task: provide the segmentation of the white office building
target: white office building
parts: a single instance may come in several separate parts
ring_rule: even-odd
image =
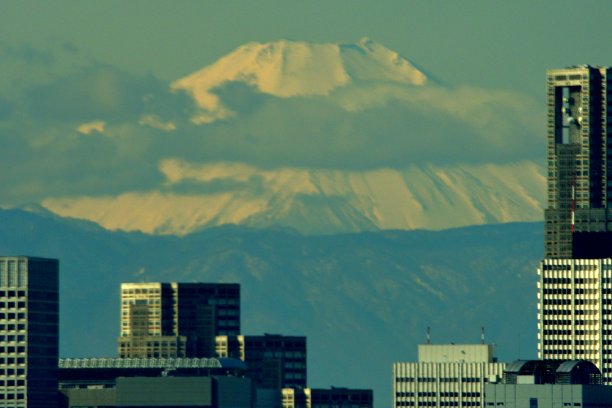
[[[418,362],[399,362],[393,364],[393,408],[410,407],[483,407],[483,394],[484,384],[490,380],[497,381],[502,375],[505,367],[505,363],[498,363],[494,357],[492,345],[480,344],[465,344],[461,345],[449,344],[439,345],[425,344],[418,347]]]
[[[569,360],[587,360],[595,364],[601,371],[604,384],[612,384],[612,259],[546,259],[540,263],[538,270],[538,355],[539,359]]]

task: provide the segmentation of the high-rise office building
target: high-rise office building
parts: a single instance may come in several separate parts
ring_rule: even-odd
[[[54,259],[48,259],[20,256],[12,257],[2,256],[0,260],[0,407],[57,407],[58,385],[57,375],[58,361],[59,316],[58,285],[59,262]]]
[[[545,257],[538,269],[538,353],[540,359],[586,359],[599,366],[605,383],[612,384],[612,288],[611,284],[612,232],[612,69],[600,67],[581,66],[562,69],[549,70],[547,74],[548,104],[547,122],[548,160],[548,207],[545,211]]]
[[[290,336],[266,334],[259,336],[218,336],[216,340],[217,344],[216,350],[219,357],[225,357],[238,358],[244,361],[248,367],[247,375],[253,379],[255,386],[259,388],[276,389],[295,387],[303,388],[307,386],[307,341],[305,336]]]
[[[506,364],[497,362],[493,355],[493,346],[484,344],[469,344],[465,345],[447,344],[441,345],[421,344],[418,350],[418,362],[399,362],[393,364],[393,408],[412,407],[484,407],[483,398],[484,384],[491,380],[495,381],[502,376]]]
[[[601,258],[612,257],[612,70],[608,68],[580,66],[563,69],[548,70],[547,75],[547,109],[548,207],[545,211],[545,258]]]
[[[211,357],[215,355],[215,336],[220,335],[237,335],[240,331],[240,284],[210,283],[123,283],[121,287],[121,330],[119,340],[119,356],[124,358],[191,357]]]

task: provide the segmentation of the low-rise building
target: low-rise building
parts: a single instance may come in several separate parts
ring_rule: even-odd
[[[489,408],[565,408],[569,407],[598,408],[612,407],[612,387],[602,385],[602,378],[600,370],[591,362],[584,360],[518,360],[507,366],[501,383],[490,383],[485,385],[485,406]]]
[[[65,408],[88,407],[94,408],[111,407],[120,407],[125,408],[140,407],[241,408],[251,408],[253,404],[253,388],[251,380],[243,375],[247,366],[241,361],[233,359],[197,358],[124,359],[118,358],[95,358],[93,359],[61,359],[59,365],[59,388],[62,402],[60,406]]]
[[[491,380],[495,381],[502,376],[506,364],[497,362],[493,354],[493,346],[484,344],[445,344],[439,345],[423,344],[418,347],[418,362],[399,362],[393,364],[393,408],[412,407],[483,407],[483,394],[484,384]]]

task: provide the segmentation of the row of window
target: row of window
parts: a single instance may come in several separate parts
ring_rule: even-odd
[[[425,383],[429,382],[432,383],[438,380],[434,377],[417,377],[419,378],[411,377],[396,377],[394,382],[406,382],[404,383],[413,382],[418,382]],[[463,377],[461,381],[465,383],[476,383],[481,381],[481,379],[477,377]],[[456,377],[442,377],[444,378],[439,378],[439,382],[459,382],[460,379]]]
[[[0,387],[5,387],[3,386],[10,387],[16,386],[20,387],[25,385],[25,380],[23,379],[13,380],[15,379],[7,380],[0,379]]]
[[[12,365],[16,364],[18,365],[25,364],[26,360],[25,357],[19,357],[17,358],[13,357],[3,358],[5,357],[0,357],[0,364],[4,365],[5,364]]]
[[[0,346],[0,353],[16,353],[14,352],[21,353],[25,353],[26,349],[25,346],[16,346],[18,347],[12,346]]]
[[[567,288],[546,288],[542,290],[544,295],[571,295],[572,293],[571,289]],[[597,289],[591,289],[575,288],[573,295],[594,295],[599,294],[600,291]],[[612,294],[612,289],[602,289],[601,292],[603,294]]]
[[[414,397],[415,395],[419,397],[459,397],[459,392],[442,392],[438,393],[434,392],[417,392],[419,393],[411,392],[396,392],[396,397],[400,398],[405,397]],[[479,392],[462,392],[461,396],[465,398],[479,398],[482,394]]]
[[[24,376],[25,374],[25,369],[21,368],[16,369],[14,368],[9,368],[3,369],[5,368],[0,368],[0,376],[9,376],[7,377],[16,376]]]
[[[14,394],[12,393],[0,393],[0,400],[22,400],[25,398],[25,394],[23,393]]]
[[[396,401],[396,407],[434,407],[438,406],[437,402],[433,401],[420,401],[416,404],[415,401]],[[445,407],[455,407],[459,406],[466,407],[475,407],[480,406],[480,402],[476,401],[462,401],[460,405],[458,401],[440,401],[439,406]]]
[[[573,354],[571,349],[550,349],[545,351],[546,354],[563,355],[569,355]],[[575,354],[578,355],[591,354],[595,354],[598,353],[594,350],[587,351],[583,350],[573,350]]]
[[[13,302],[0,301],[0,309],[25,309],[26,307],[26,303],[25,301]]]
[[[566,335],[568,336],[572,334],[572,330],[558,329],[551,329],[547,330],[544,330],[543,335],[559,335],[561,336]],[[575,330],[574,333],[575,336],[598,336],[600,332],[597,330]],[[605,335],[612,334],[612,330],[604,330],[600,331]]]
[[[599,323],[599,320],[586,320],[578,319],[572,322],[572,320],[566,319],[544,319],[543,322],[544,325],[552,325],[550,326],[558,325],[556,326],[570,325],[573,323],[576,325],[595,325]]]
[[[574,284],[597,284],[600,282],[603,284],[608,284],[612,283],[612,278],[574,278],[573,280]],[[572,279],[568,277],[549,277],[547,278],[543,278],[543,283],[546,284],[568,284],[568,285],[572,283]],[[595,271],[597,267],[592,265],[592,270]]]
[[[13,290],[0,290],[0,298],[9,297],[9,298],[20,297],[25,297],[26,295],[26,291],[20,290],[17,291]]]
[[[26,319],[26,313],[0,313],[0,320],[13,320],[17,319],[19,320]]]
[[[547,339],[543,341],[544,345],[571,345],[573,341],[565,339],[561,340],[557,339],[549,340]],[[584,345],[591,346],[595,346],[599,343],[598,342],[593,340],[575,340],[574,343],[575,345],[580,346]],[[612,344],[612,341],[603,341],[604,344]]]

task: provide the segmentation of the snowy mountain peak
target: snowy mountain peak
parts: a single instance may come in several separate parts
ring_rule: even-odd
[[[427,76],[399,54],[368,38],[362,38],[357,43],[318,44],[299,41],[282,40],[268,43],[251,42],[240,47],[211,65],[176,81],[171,85],[172,89],[185,91],[193,96],[201,108],[212,112],[220,109],[220,102],[213,90],[227,82],[236,81],[245,83],[256,88],[261,92],[281,97],[316,95],[327,95],[335,89],[351,83],[366,81],[376,81],[391,82],[414,86],[422,86],[428,82]]]

